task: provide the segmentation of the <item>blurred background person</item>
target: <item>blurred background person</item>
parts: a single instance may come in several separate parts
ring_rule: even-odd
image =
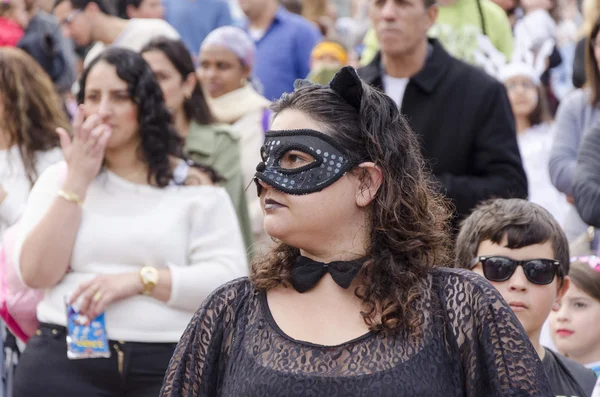
[[[552,128],[552,119],[542,84],[536,71],[531,63],[524,60],[513,62],[504,67],[499,76],[506,88],[516,123],[517,140],[528,183],[528,200],[540,205],[550,212],[558,222],[563,225],[568,207],[565,196],[552,185],[548,170],[549,157],[553,141]]]
[[[577,158],[583,138],[593,126],[600,122],[600,72],[599,68],[600,52],[600,43],[596,43],[597,37],[600,30],[600,19],[597,20],[590,33],[586,46],[586,68],[589,81],[587,87],[576,90],[566,97],[561,103],[556,116],[553,135],[554,139],[550,155],[549,166],[551,181],[558,190],[566,195],[569,203],[574,204],[574,194],[575,170],[577,162]],[[586,232],[587,226],[578,213],[575,207],[571,206],[568,211],[563,228],[570,242]]]
[[[49,76],[56,86],[60,94],[64,96],[68,93],[76,79],[78,74],[76,68],[76,58],[72,41],[64,37],[57,19],[51,14],[45,11],[38,5],[39,0],[25,0],[26,9],[29,16],[29,22],[24,37],[19,44],[19,47],[23,49],[35,59]]]
[[[511,58],[513,49],[513,38],[510,23],[506,14],[498,5],[489,0],[445,0],[438,2],[439,10],[435,22],[429,30],[428,35],[437,38],[451,55],[468,63],[481,66],[481,61],[491,59],[496,64],[505,62]],[[379,44],[374,30],[370,29],[365,38],[365,49],[361,58],[361,64],[365,65],[372,61],[379,48]]]
[[[175,29],[162,19],[135,19],[129,20],[117,17],[114,5],[108,0],[59,0],[54,12],[63,27],[63,31],[66,37],[72,38],[77,45],[86,46],[96,43],[87,53],[84,64],[86,65],[108,46],[117,46],[129,49],[137,52],[153,38],[163,36],[178,39],[179,35]]]
[[[3,236],[7,229],[18,221],[25,209],[30,190],[45,169],[62,159],[58,137],[54,131],[56,127],[68,128],[67,118],[61,107],[61,100],[51,81],[34,59],[19,48],[0,48],[0,245],[3,245]],[[2,341],[1,351],[3,358],[0,362],[2,381],[7,397],[12,396],[13,373],[20,351],[16,338],[6,328],[0,319],[0,333]]]
[[[335,25],[338,18],[338,8],[335,3],[328,0],[304,0],[302,7],[302,11],[301,15],[315,24],[323,36],[328,36],[333,29],[335,29]]]
[[[14,48],[0,48],[0,244],[2,240],[2,233],[19,219],[24,210],[29,192],[38,177],[46,168],[62,159],[58,138],[54,131],[56,127],[68,128],[68,120],[60,105],[61,101],[51,81],[38,64],[22,50]]]
[[[28,17],[25,8],[24,0],[8,0],[0,2],[0,47],[5,46],[16,46],[24,35],[25,31],[24,30],[28,23]]]
[[[256,62],[254,66],[254,73],[258,78],[264,88],[263,95],[269,100],[278,99],[283,93],[293,91],[293,86],[296,79],[304,79],[310,73],[310,56],[313,48],[321,40],[321,34],[315,25],[303,17],[289,12],[280,4],[279,0],[239,0],[240,6],[248,18],[246,29],[254,41],[257,47]]]
[[[197,58],[199,49],[206,36],[212,31],[222,26],[233,25],[233,21],[230,8],[227,2],[223,0],[163,0],[163,4],[165,9],[165,20],[178,31],[195,61]]]
[[[600,0],[583,0],[582,7],[583,22],[580,31],[580,37],[575,50],[575,54],[573,62],[573,71],[572,80],[574,88],[582,88],[587,80],[586,75],[586,43],[589,38],[595,23],[600,15]]]
[[[599,172],[600,160],[600,125],[596,124],[583,138],[577,160],[577,164],[575,170],[574,193],[574,199],[576,208],[582,219],[585,223],[596,228],[600,228],[600,176]],[[593,253],[598,253],[598,246],[591,247]]]
[[[136,397],[158,395],[174,347],[197,308],[213,289],[229,280],[248,274],[242,239],[233,208],[224,189],[212,185],[209,177],[182,160],[182,142],[170,123],[170,115],[164,104],[161,89],[150,68],[140,55],[126,49],[112,48],[103,52],[91,62],[81,77],[80,105],[73,123],[73,140],[63,128],[58,130],[66,162],[48,168],[36,182],[17,233],[15,257],[23,282],[31,288],[45,289],[45,296],[38,306],[39,331],[29,341],[16,371],[14,397],[95,395]],[[111,356],[107,359],[86,358],[71,360],[67,356],[65,297],[80,306],[80,315],[93,319],[104,312]]]
[[[552,337],[560,353],[593,370],[600,377],[600,334],[597,330],[597,325],[600,321],[600,258],[596,256],[573,257],[569,274],[571,281],[570,287],[562,298],[558,309],[551,312],[550,317]]]
[[[555,93],[550,82],[550,70],[559,66],[562,62],[562,58],[557,46],[557,28],[559,20],[559,15],[558,0],[521,0],[521,7],[525,15],[517,21],[514,29],[515,41],[519,51],[528,51],[532,52],[537,64],[541,64],[540,59],[544,59],[543,70],[538,71],[541,73],[540,79],[545,89],[551,114],[554,115],[558,107],[559,99]]]
[[[477,204],[491,198],[527,198],[527,181],[517,143],[514,118],[505,87],[499,81],[482,70],[452,57],[439,40],[427,36],[428,29],[436,22],[438,7],[434,0],[410,0],[406,3],[393,0],[382,0],[372,3],[370,17],[381,44],[381,50],[370,64],[360,69],[359,74],[369,84],[382,90],[395,101],[419,138],[421,148],[440,189],[451,202],[455,209],[455,222],[467,216]]]
[[[268,109],[270,102],[256,91],[256,86],[260,87],[260,83],[253,74],[256,52],[255,44],[245,31],[236,27],[221,27],[210,33],[201,46],[197,74],[204,90],[209,96],[208,102],[217,122],[232,125],[239,136],[240,157],[243,180],[243,185],[246,189],[246,198],[252,229],[254,245],[252,251],[256,251],[271,241],[264,231],[263,222],[264,217],[260,205],[260,201],[252,187],[248,187],[253,181],[256,165],[261,161],[260,150],[263,144],[265,133],[269,126],[270,111]]]
[[[163,19],[164,15],[164,8],[161,0],[117,0],[118,12],[119,17],[125,19],[141,18],[158,19]]]
[[[311,71],[307,78],[309,81],[323,85],[328,84],[338,71],[343,67],[349,65],[349,56],[347,51],[341,44],[334,41],[326,40],[316,45],[311,54]]]
[[[222,183],[228,193],[236,211],[247,249],[252,245],[252,231],[249,218],[240,159],[239,133],[229,126],[216,121],[210,109],[196,75],[192,58],[182,41],[158,37],[142,49],[141,53],[150,66],[156,76],[162,90],[167,107],[172,116],[176,131],[184,138],[186,153],[196,162],[211,167],[226,180]]]

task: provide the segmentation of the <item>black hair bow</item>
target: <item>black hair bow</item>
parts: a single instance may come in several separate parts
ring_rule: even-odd
[[[314,287],[326,273],[330,274],[335,282],[342,288],[347,289],[361,269],[365,261],[364,257],[354,261],[337,261],[326,264],[321,262],[318,262],[303,256],[298,256],[292,269],[292,276],[291,281],[292,285],[298,292],[302,293],[307,291]]]

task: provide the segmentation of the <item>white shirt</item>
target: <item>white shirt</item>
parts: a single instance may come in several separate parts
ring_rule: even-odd
[[[592,395],[591,397],[600,397],[600,376],[597,381],[593,390]]]
[[[409,81],[409,78],[397,78],[391,77],[384,73],[383,76],[383,86],[386,94],[394,100],[399,107],[401,107],[406,87]]]
[[[2,241],[2,236],[8,227],[17,222],[24,210],[31,187],[22,158],[16,145],[8,149],[0,150],[0,185],[8,194],[4,200],[0,204],[0,244]],[[59,147],[45,152],[36,152],[36,169],[38,177],[49,166],[62,160],[63,156]]]
[[[223,188],[212,186],[169,186],[162,188],[134,184],[108,171],[102,171],[89,187],[83,207],[82,218],[74,245],[70,265],[71,271],[55,286],[46,290],[44,298],[38,306],[37,316],[40,321],[65,326],[66,320],[65,297],[73,293],[80,284],[98,275],[137,272],[144,266],[152,266],[158,269],[170,268],[172,280],[171,299],[165,303],[151,297],[139,295],[112,303],[105,312],[106,326],[109,339],[142,342],[177,342],[194,313],[208,295],[218,286],[248,273],[245,250],[236,215],[228,195]],[[41,176],[31,192],[27,208],[21,220],[16,238],[14,263],[18,265],[22,243],[57,197],[56,193],[66,173],[66,163],[60,163],[51,167]]]
[[[550,212],[559,223],[560,225],[564,224],[569,205],[564,194],[560,193],[551,183],[549,171],[549,158],[554,138],[550,124],[542,124],[532,127],[522,133],[517,135],[518,144],[522,159],[524,169],[526,173],[528,181],[529,201],[540,205]]]
[[[263,29],[249,28],[248,31],[249,34],[252,39],[256,42],[260,41],[262,38],[266,33],[266,29]]]
[[[162,19],[131,19],[123,31],[115,41],[110,45],[129,49],[133,51],[138,52],[147,44],[152,40],[158,37],[164,36],[170,39],[180,39],[180,35],[172,26]],[[85,67],[107,47],[102,43],[98,41],[90,50],[86,56],[84,63]]]

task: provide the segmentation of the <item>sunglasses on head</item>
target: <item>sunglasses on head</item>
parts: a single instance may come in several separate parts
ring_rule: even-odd
[[[500,282],[506,281],[510,279],[519,265],[523,267],[524,274],[531,283],[538,285],[546,285],[551,283],[556,275],[560,273],[560,262],[550,259],[545,259],[515,260],[507,257],[499,256],[481,256],[474,259],[471,268],[475,267],[477,263],[481,263],[484,275],[489,281]]]

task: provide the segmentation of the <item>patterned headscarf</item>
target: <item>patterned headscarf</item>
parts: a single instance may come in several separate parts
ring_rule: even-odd
[[[246,32],[239,28],[231,26],[224,26],[214,30],[206,37],[201,46],[200,51],[205,48],[211,46],[219,46],[227,48],[235,54],[245,66],[252,68],[254,63],[256,47],[253,41]]]

